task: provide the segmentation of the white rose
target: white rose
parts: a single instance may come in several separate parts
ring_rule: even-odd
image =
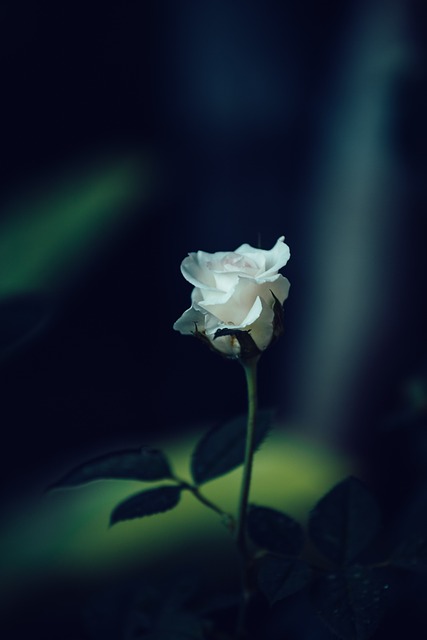
[[[217,252],[212,254],[201,251],[189,254],[181,263],[181,271],[185,279],[194,286],[192,293],[192,306],[174,323],[174,329],[185,335],[199,335],[207,338],[213,347],[227,356],[239,358],[240,344],[234,335],[215,336],[218,330],[232,330],[249,332],[251,337],[260,351],[266,350],[272,340],[273,336],[275,298],[282,304],[287,297],[290,285],[288,279],[277,272],[287,263],[290,256],[289,248],[285,243],[282,235],[271,250],[261,250],[244,243],[233,252]]]

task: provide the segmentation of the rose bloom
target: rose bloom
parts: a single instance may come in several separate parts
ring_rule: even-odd
[[[243,244],[233,252],[224,252],[208,253],[201,251],[189,254],[181,263],[181,271],[185,279],[194,286],[191,297],[192,304],[174,324],[174,329],[185,335],[196,335],[207,339],[214,348],[226,356],[238,358],[240,353],[240,344],[235,335],[229,334],[215,337],[218,330],[248,331],[258,349],[263,352],[272,342],[275,313],[273,309],[277,299],[281,306],[288,295],[290,284],[288,280],[278,272],[287,262],[290,256],[289,248],[285,243],[282,235],[271,250],[256,249],[248,244]]]

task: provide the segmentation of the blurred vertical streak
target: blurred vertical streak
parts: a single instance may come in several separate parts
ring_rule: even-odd
[[[174,43],[174,65],[167,85],[166,118],[181,136],[178,145],[187,167],[181,178],[186,184],[191,183],[185,207],[186,216],[191,215],[191,231],[198,248],[214,251],[219,247],[232,248],[245,241],[255,244],[260,231],[264,245],[272,244],[283,231],[282,226],[278,229],[276,219],[283,214],[284,146],[283,138],[289,135],[289,123],[296,104],[296,69],[298,62],[296,37],[292,31],[292,12],[288,5],[265,4],[248,1],[234,2],[207,0],[203,3],[191,1],[176,9],[176,20],[168,33],[168,43]],[[260,220],[260,213],[267,210],[269,215]]]
[[[306,234],[308,266],[302,327],[293,363],[290,397],[297,422],[310,432],[321,434],[322,439],[334,441],[342,439],[357,419],[357,406],[365,399],[357,397],[357,384],[369,364],[377,342],[388,329],[391,317],[397,315],[393,295],[398,267],[397,256],[399,201],[399,176],[391,148],[391,119],[395,110],[393,89],[409,54],[409,43],[405,34],[405,3],[397,0],[360,3],[348,31],[331,97],[319,119],[322,130],[313,165],[316,175],[307,201],[312,223]]]

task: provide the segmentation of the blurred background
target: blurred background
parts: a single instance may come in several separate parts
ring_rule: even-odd
[[[207,426],[245,410],[245,386],[239,369],[172,330],[173,323],[189,305],[191,288],[180,275],[179,264],[189,251],[232,250],[244,242],[270,249],[283,233],[292,253],[284,272],[292,284],[285,306],[286,332],[260,363],[261,405],[277,407],[281,431],[289,438],[302,438],[300,476],[319,471],[297,497],[309,508],[314,483],[324,491],[348,468],[348,457],[376,490],[391,522],[412,504],[425,505],[427,446],[425,419],[427,400],[425,272],[426,268],[426,10],[419,0],[352,0],[338,3],[213,0],[149,0],[97,8],[64,3],[46,10],[27,2],[2,2],[0,50],[2,92],[0,226],[0,419],[3,442],[1,481],[4,491],[3,555],[10,564],[3,588],[16,576],[16,597],[7,617],[8,625],[18,624],[16,611],[34,601],[33,593],[19,594],[35,555],[41,572],[56,539],[61,498],[46,506],[43,491],[72,465],[99,453],[129,446],[164,443],[177,457],[186,455],[182,442],[200,435]],[[103,499],[106,514],[116,498],[100,489],[61,511],[83,519]],[[41,599],[31,610],[43,638],[54,637],[64,617],[49,622]],[[63,638],[99,637],[73,628]],[[62,520],[62,533],[73,548],[73,533]],[[322,462],[312,462],[315,449]],[[21,560],[24,546],[30,559]]]

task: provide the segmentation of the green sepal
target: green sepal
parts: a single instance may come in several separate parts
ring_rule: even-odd
[[[283,306],[275,295],[271,289],[270,291],[274,299],[273,310],[274,315],[273,320],[273,333],[272,342],[276,341],[284,332],[284,311]]]

